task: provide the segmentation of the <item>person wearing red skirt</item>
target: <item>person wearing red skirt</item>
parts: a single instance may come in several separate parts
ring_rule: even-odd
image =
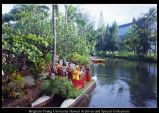
[[[81,65],[80,67],[81,75],[80,79],[81,77],[80,82],[81,88],[84,88],[85,84],[85,70],[83,65]]]
[[[72,83],[73,81],[73,85],[76,91],[77,90],[80,88],[80,84],[78,83],[80,83],[79,76],[80,74],[79,67],[77,66],[73,73],[73,79]]]
[[[86,83],[90,83],[91,79],[90,70],[88,63],[86,66]]]
[[[59,63],[57,66],[57,70],[58,76],[62,77],[63,73],[62,67]]]
[[[85,84],[84,85],[85,78],[84,77],[84,73],[82,73],[80,83],[81,84],[81,88],[84,88]]]
[[[71,67],[71,63],[69,63],[68,66],[67,70],[68,74],[68,79],[71,80],[72,80],[73,73],[73,69]]]

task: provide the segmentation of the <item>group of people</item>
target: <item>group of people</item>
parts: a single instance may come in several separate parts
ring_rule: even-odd
[[[86,82],[86,83],[90,83],[91,79],[90,68],[88,64],[87,64],[85,68],[83,65],[78,65],[73,69],[71,65],[71,63],[68,63],[67,69],[66,67],[65,69],[59,64],[56,65],[56,70],[53,69],[51,65],[50,71],[50,75],[52,75],[52,73],[54,73],[60,77],[64,77],[68,76],[68,78],[71,82],[72,80],[73,85],[76,90],[78,90],[82,88],[84,88],[85,85],[85,80]]]

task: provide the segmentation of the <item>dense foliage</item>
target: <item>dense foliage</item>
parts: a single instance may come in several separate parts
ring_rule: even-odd
[[[62,78],[57,76],[53,79],[45,80],[45,81],[43,85],[44,91],[47,95],[58,94],[59,94],[66,97],[67,98],[74,98],[75,94],[74,96],[74,89],[71,81],[69,81],[67,77]]]
[[[105,30],[104,30],[105,32],[98,35],[97,40],[97,42],[96,47],[97,51],[109,51],[113,52],[118,49],[117,45],[118,31],[118,26],[115,21],[112,26],[108,26],[108,24]]]
[[[67,59],[77,64],[83,64],[84,65],[90,63],[90,56],[83,56],[75,52],[75,53],[70,54],[69,58]]]
[[[53,28],[52,21],[54,17],[50,18],[51,14],[49,12],[49,7],[44,5],[26,4],[28,5],[22,4],[18,4],[13,7],[10,12],[2,15],[2,68],[4,72],[4,76],[7,78],[10,78],[8,82],[8,79],[3,79],[3,89],[2,91],[5,97],[16,97],[22,94],[21,90],[22,88],[21,84],[23,80],[19,75],[15,74],[16,72],[29,70],[34,75],[34,78],[38,78],[39,74],[45,72],[48,64],[52,63],[52,59],[53,53],[52,54],[53,42]],[[87,13],[71,5],[68,5],[68,9],[65,9],[67,16],[60,12],[59,11],[58,5],[55,6],[56,14],[56,22],[57,48],[57,52],[58,56],[62,59],[67,59],[76,58],[72,59],[78,63],[85,64],[89,62],[89,55],[94,52],[96,32],[94,29],[94,25]],[[69,90],[69,93],[61,93],[67,96],[74,96],[71,92],[71,86],[70,82],[65,79],[54,78],[58,81],[49,81],[50,85],[48,89],[50,92],[61,89],[63,92]],[[18,78],[12,78],[8,75],[17,75]],[[15,88],[8,86],[10,82],[11,82]],[[73,57],[75,52],[76,54],[77,57]],[[16,84],[18,84],[20,88],[17,88]],[[58,88],[56,84],[60,84]],[[53,86],[56,89],[52,89]],[[61,88],[65,88],[63,91]],[[15,94],[14,90],[17,91]]]
[[[125,45],[126,44],[128,48],[128,49],[134,51],[134,53],[138,55],[142,55],[147,54],[149,50],[152,50],[152,45],[155,46],[155,52],[156,50],[156,45],[157,35],[155,35],[157,31],[157,29],[155,28],[157,28],[156,24],[157,20],[157,13],[155,8],[151,8],[148,13],[147,13],[142,17],[138,18],[137,20],[133,19],[134,26],[133,24],[133,26],[130,30],[126,35]]]
[[[3,99],[8,98],[14,98],[21,97],[23,94],[24,93],[23,90],[25,84],[24,79],[21,75],[15,72],[13,74],[8,77],[3,78],[2,85],[3,83],[2,88],[2,95]]]
[[[53,42],[52,35],[52,23],[50,18],[49,7],[42,5],[23,5],[19,4],[14,7],[9,13],[3,14],[2,21],[2,49],[5,54],[3,57],[3,61],[9,65],[13,66],[18,65],[15,70],[29,69],[30,67],[33,73],[36,74],[43,72],[45,65],[46,65],[52,62],[51,55]],[[94,52],[95,39],[96,35],[93,25],[93,23],[89,18],[88,14],[83,12],[79,9],[72,6],[73,5],[68,5],[67,14],[67,23],[65,20],[65,15],[59,12],[57,4],[56,14],[57,18],[56,20],[57,42],[57,54],[63,59],[67,59],[71,54],[75,52],[83,56],[89,56],[89,54]],[[11,59],[16,62],[10,62]]]
[[[112,53],[116,51],[124,52],[134,52],[134,55],[137,55],[138,57],[146,55],[148,55],[149,52],[151,57],[151,53],[154,52],[156,55],[157,45],[157,12],[156,8],[150,8],[149,11],[142,16],[137,19],[134,18],[132,23],[133,23],[132,27],[131,28],[124,36],[120,37],[118,35],[118,27],[116,23],[114,22],[112,26],[109,26],[101,28],[98,29],[98,33],[99,33],[97,37],[96,50],[99,51],[104,51],[109,52],[111,51]]]

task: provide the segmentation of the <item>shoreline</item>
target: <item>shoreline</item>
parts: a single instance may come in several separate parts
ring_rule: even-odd
[[[153,63],[157,63],[157,59],[155,59],[143,57],[129,56],[116,56],[108,55],[104,56],[98,55],[99,56],[95,56],[97,57],[105,59],[106,58],[119,59],[125,59],[126,60],[139,62],[142,61],[140,62]]]

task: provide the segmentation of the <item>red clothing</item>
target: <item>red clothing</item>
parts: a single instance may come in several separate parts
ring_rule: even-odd
[[[85,81],[84,75],[85,74],[83,74],[80,81],[81,87],[82,88],[84,88],[85,84],[84,86],[84,79]]]
[[[91,81],[91,77],[89,68],[86,68],[86,82],[90,82]]]
[[[71,80],[72,80],[72,76],[73,72],[71,71],[69,71],[68,74],[68,79]]]
[[[72,68],[68,67],[67,72],[68,70],[68,79],[71,80],[72,80],[73,76],[73,72]]]
[[[79,87],[79,80],[74,79],[72,80],[73,84],[73,85],[75,89]]]
[[[63,75],[63,71],[61,67],[58,67],[57,72],[58,72],[58,76],[62,76]]]

